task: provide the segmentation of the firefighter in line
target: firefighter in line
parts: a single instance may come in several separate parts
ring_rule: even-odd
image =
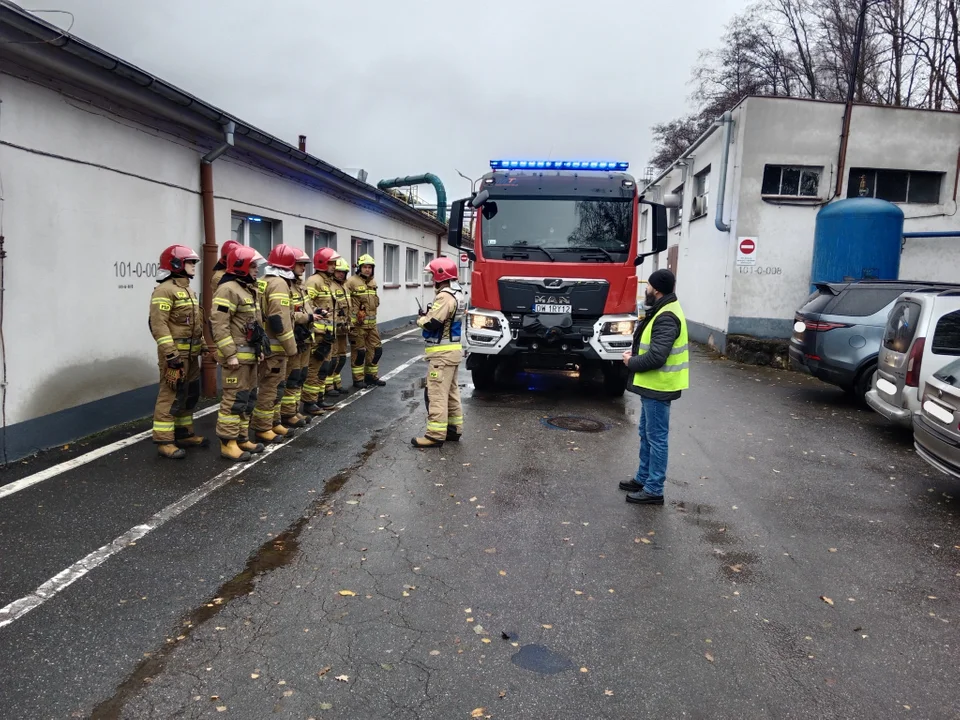
[[[197,297],[190,287],[190,282],[195,276],[199,256],[191,249],[182,245],[172,245],[164,250],[160,256],[157,286],[152,294],[148,326],[157,344],[160,385],[155,407],[152,436],[161,457],[172,459],[185,458],[185,448],[208,447],[209,441],[193,432],[193,413],[200,396],[200,368],[199,359],[204,349],[202,311]]]
[[[382,355],[382,346],[377,324],[377,310],[379,306],[378,287],[374,277],[375,261],[370,254],[362,254],[357,261],[354,274],[347,282],[345,286],[351,300],[351,319],[354,323],[350,332],[351,356],[351,366],[354,389],[362,389],[367,387],[384,386],[386,382],[379,378],[379,361]]]
[[[425,271],[432,274],[436,290],[436,297],[426,311],[422,311],[416,324],[423,329],[428,367],[425,395],[428,414],[427,428],[425,436],[413,438],[412,445],[417,448],[441,447],[445,441],[460,441],[463,428],[463,416],[458,381],[458,369],[463,356],[461,345],[461,331],[465,310],[465,300],[458,282],[458,271],[456,263],[448,257],[439,257],[429,263]]]
[[[250,440],[250,419],[257,398],[258,366],[265,349],[263,342],[265,338],[257,288],[258,264],[265,260],[255,249],[235,243],[229,251],[222,275],[211,303],[210,329],[221,367],[223,389],[216,430],[221,446],[221,457],[242,462],[250,459],[252,453],[263,453],[264,445]]]
[[[259,392],[251,423],[257,440],[266,443],[281,441],[292,432],[281,423],[281,401],[285,393],[286,372],[288,359],[298,354],[295,338],[291,286],[295,277],[294,269],[299,259],[299,253],[288,245],[280,244],[272,249],[268,257],[264,277],[258,280],[261,308],[265,321],[264,327],[269,343],[270,354],[260,363],[258,376]]]
[[[347,360],[347,340],[350,329],[350,297],[344,286],[349,267],[346,261],[341,257],[336,260],[330,283],[334,304],[335,341],[332,356],[332,367],[326,383],[325,394],[332,396],[349,395],[349,391],[342,387],[341,374]]]
[[[302,249],[292,248],[297,255],[297,261],[293,268],[294,278],[290,286],[294,336],[297,353],[288,359],[284,394],[281,403],[281,421],[284,426],[291,429],[300,429],[313,420],[312,416],[303,416],[299,414],[302,389],[308,368],[312,335],[311,326],[313,313],[308,301],[307,293],[303,285],[303,277],[310,259]]]
[[[242,244],[232,239],[224,242],[221,247],[220,258],[213,268],[210,289],[209,287],[211,297],[215,296],[221,279],[226,271],[228,260],[228,255],[232,249]]]
[[[331,279],[336,261],[340,259],[340,255],[333,249],[327,247],[318,249],[313,258],[314,273],[305,281],[309,300],[316,312],[313,328],[315,340],[315,344],[310,355],[307,377],[304,383],[302,397],[305,413],[312,416],[319,416],[337,403],[326,395],[325,390],[328,379],[332,374],[332,351],[336,339],[334,320],[335,309],[332,291]]]

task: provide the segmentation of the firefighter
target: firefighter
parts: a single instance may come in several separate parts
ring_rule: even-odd
[[[350,297],[344,286],[349,267],[346,261],[341,257],[335,261],[333,276],[330,283],[334,306],[335,341],[332,356],[332,362],[331,373],[327,380],[325,391],[326,395],[337,396],[346,395],[350,392],[341,386],[341,374],[347,360],[347,339],[350,328]]]
[[[265,445],[249,440],[249,427],[251,415],[256,402],[259,360],[264,350],[263,341],[265,337],[257,289],[258,263],[263,262],[262,256],[254,249],[237,243],[229,252],[220,281],[211,303],[210,329],[221,367],[223,389],[216,431],[221,444],[221,457],[240,462],[250,460],[251,453],[262,453]]]
[[[224,242],[221,248],[221,253],[218,262],[214,265],[210,289],[211,297],[216,295],[220,281],[226,271],[228,260],[228,256],[231,250],[241,244],[236,241],[231,239]]]
[[[415,448],[441,447],[445,441],[459,441],[462,435],[463,422],[462,409],[458,381],[458,369],[463,356],[461,345],[461,330],[465,309],[465,302],[461,288],[457,282],[458,270],[456,263],[448,257],[440,257],[430,262],[426,269],[432,275],[437,291],[434,300],[426,311],[422,311],[417,323],[423,330],[428,366],[425,394],[428,416],[426,436],[413,438],[412,443]]]
[[[292,432],[281,423],[281,401],[285,392],[286,371],[288,359],[298,354],[293,326],[293,307],[290,287],[295,277],[294,269],[299,259],[299,253],[288,245],[280,244],[273,248],[268,257],[264,277],[258,281],[261,308],[265,321],[265,330],[269,343],[270,354],[260,363],[258,379],[259,388],[257,401],[251,423],[256,439],[265,443],[278,442]]]
[[[185,448],[208,447],[209,441],[193,432],[193,411],[200,396],[200,370],[199,359],[204,347],[202,334],[203,320],[198,298],[190,288],[190,282],[195,276],[199,256],[191,249],[182,245],[172,245],[164,250],[160,257],[157,285],[152,295],[148,326],[157,344],[160,386],[154,414],[153,439],[162,457],[176,459],[185,458]]]
[[[351,355],[351,366],[354,389],[386,385],[379,377],[379,361],[382,355],[382,345],[377,325],[377,310],[379,306],[378,287],[374,277],[375,261],[371,255],[365,254],[358,259],[355,269],[355,273],[347,282],[345,287],[349,293],[351,301],[351,320],[355,322],[350,333]]]
[[[325,396],[326,381],[332,374],[332,353],[335,339],[334,313],[335,309],[332,292],[331,279],[336,261],[341,257],[333,248],[320,248],[315,254],[313,260],[314,273],[307,279],[306,286],[310,302],[317,314],[313,327],[316,343],[310,355],[307,378],[304,384],[302,397],[305,413],[312,416],[318,416],[335,405],[335,401]]]
[[[308,363],[312,338],[311,328],[312,320],[312,311],[308,304],[307,294],[303,284],[303,277],[310,259],[302,249],[293,248],[297,255],[297,261],[293,269],[294,279],[291,283],[291,300],[293,312],[293,325],[297,354],[288,359],[284,394],[281,403],[281,422],[285,427],[293,429],[301,428],[312,421],[312,416],[303,417],[299,413],[302,389],[308,367]]]

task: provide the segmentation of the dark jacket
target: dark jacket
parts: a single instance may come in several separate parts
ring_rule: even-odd
[[[646,314],[644,319],[638,326],[634,334],[632,349],[633,354],[628,363],[628,389],[642,397],[668,402],[679,399],[681,391],[668,392],[658,391],[645,388],[634,387],[632,383],[633,374],[659,369],[665,364],[676,340],[680,334],[680,322],[676,315],[668,311],[662,314],[654,321],[653,318],[664,305],[677,300],[676,294],[672,293],[663,296]],[[649,322],[654,322],[652,330],[649,350],[642,355],[638,355],[638,344]]]

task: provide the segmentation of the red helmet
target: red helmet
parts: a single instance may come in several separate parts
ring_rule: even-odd
[[[237,243],[230,251],[226,263],[226,269],[231,274],[241,276],[246,275],[253,277],[256,263],[264,261],[262,255],[253,248]]]
[[[293,248],[293,249],[297,255],[297,263],[308,263],[312,260],[310,258],[304,250],[299,248]]]
[[[340,256],[335,249],[324,247],[317,250],[314,256],[313,261],[314,270],[320,272],[329,272],[333,270],[331,263],[340,258]]]
[[[284,244],[279,244],[272,249],[267,260],[268,264],[281,269],[292,270],[299,261],[301,251]]]
[[[222,244],[221,249],[220,260],[227,264],[229,256],[230,251],[236,247],[242,244],[232,239],[226,241]]]
[[[458,279],[458,269],[455,261],[447,257],[439,257],[430,262],[426,267],[426,271],[432,273],[434,282],[438,283],[446,281]]]
[[[189,261],[200,261],[199,256],[190,248],[180,244],[170,246],[163,251],[160,257],[159,266],[161,270],[165,270],[172,273],[182,273],[185,267],[185,263]]]

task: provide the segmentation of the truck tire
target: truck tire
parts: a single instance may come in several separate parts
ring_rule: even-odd
[[[491,359],[487,359],[475,367],[471,371],[473,384],[475,389],[481,392],[493,391],[495,387],[495,377],[497,364],[495,360]]]
[[[626,389],[628,376],[627,375],[626,368],[619,363],[609,363],[603,367],[604,385],[604,390],[606,395],[611,398],[622,397]]]

